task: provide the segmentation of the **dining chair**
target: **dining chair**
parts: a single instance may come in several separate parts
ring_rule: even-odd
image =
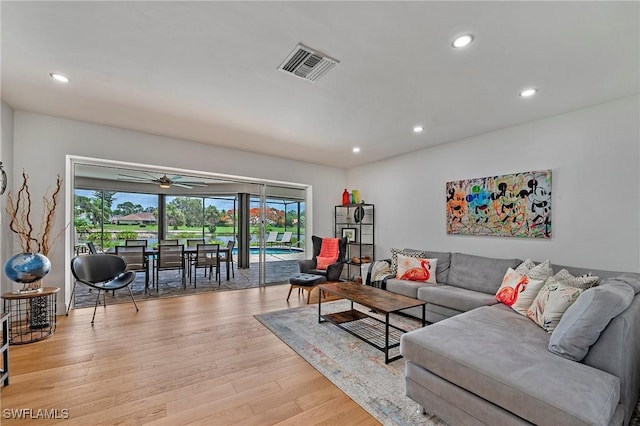
[[[159,272],[162,270],[173,270],[177,269],[181,271],[181,279],[184,288],[185,286],[185,270],[184,247],[183,245],[170,244],[168,245],[159,245],[158,248],[157,257],[154,270],[155,276],[156,290],[159,291]]]
[[[149,283],[149,263],[146,255],[144,246],[138,245],[140,246],[116,246],[115,249],[116,255],[122,257],[126,262],[126,271],[145,271],[145,292],[147,291]]]
[[[220,252],[219,260],[220,264],[225,263],[226,268],[231,268],[233,278],[235,278],[235,275],[233,263],[233,249],[235,245],[235,240],[229,240],[227,244],[228,252]],[[228,269],[227,271],[227,278],[228,276]]]
[[[147,240],[139,239],[126,239],[125,242],[125,246],[140,246],[147,247]]]
[[[177,239],[160,239],[158,245],[179,245],[179,240]]]
[[[198,244],[205,244],[205,239],[203,238],[200,238],[196,239],[187,239],[186,242],[186,247],[191,248],[196,248]],[[189,265],[188,274],[190,278],[191,276],[191,267],[195,262],[194,257],[194,253],[190,252],[188,256],[188,261]]]
[[[199,238],[201,239],[187,239],[187,247],[197,247],[198,244],[205,244],[205,242],[204,238]]]
[[[195,257],[193,261],[194,271],[193,275],[194,287],[197,287],[197,268],[205,268],[205,277],[207,268],[209,269],[209,281],[211,277],[214,266],[216,270],[216,275],[220,286],[220,275],[219,244],[198,244]]]
[[[89,250],[90,254],[98,254],[98,251],[94,243],[95,242],[90,241],[86,243]]]
[[[137,305],[130,288],[130,284],[135,280],[135,272],[131,271],[126,271],[127,267],[126,261],[120,256],[109,254],[86,254],[88,255],[76,256],[71,262],[71,271],[76,281],[84,284],[98,291],[91,324],[94,325],[95,316],[101,293],[109,291],[115,291],[124,288],[128,289],[136,310],[139,311]],[[106,297],[103,297],[105,309],[106,307]]]

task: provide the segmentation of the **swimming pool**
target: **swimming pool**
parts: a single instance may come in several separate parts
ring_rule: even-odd
[[[266,254],[289,254],[302,252],[305,250],[295,247],[290,248],[292,249],[287,248],[266,247]],[[259,247],[250,247],[250,255],[259,255]],[[235,253],[236,255],[238,250],[236,246],[233,250],[234,255]]]

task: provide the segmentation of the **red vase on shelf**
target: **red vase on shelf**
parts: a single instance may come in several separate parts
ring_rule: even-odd
[[[342,195],[342,204],[345,205],[349,205],[350,203],[350,195],[346,188]]]

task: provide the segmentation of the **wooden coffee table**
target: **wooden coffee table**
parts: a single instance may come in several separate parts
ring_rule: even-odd
[[[400,336],[407,331],[389,324],[389,314],[412,307],[422,306],[422,325],[425,326],[425,301],[416,299],[357,283],[349,282],[320,283],[318,295],[325,291],[349,300],[351,304],[351,310],[322,315],[322,297],[319,295],[318,306],[318,315],[319,323],[328,321],[355,336],[385,353],[385,364],[403,357],[399,355],[389,358],[389,350],[400,345]],[[370,308],[375,311],[385,315],[385,322],[354,309],[354,303]]]

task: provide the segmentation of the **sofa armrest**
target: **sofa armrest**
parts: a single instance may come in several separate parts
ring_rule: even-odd
[[[312,270],[315,269],[316,265],[316,261],[312,259],[306,259],[304,260],[300,260],[298,261],[299,269],[301,273],[307,273]]]
[[[327,280],[330,281],[339,281],[342,273],[343,269],[344,262],[338,262],[333,264],[332,264],[327,267]]]

